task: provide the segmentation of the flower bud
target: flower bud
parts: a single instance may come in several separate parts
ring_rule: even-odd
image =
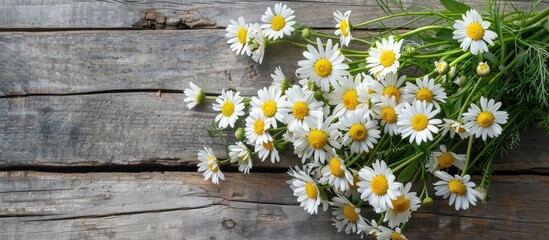
[[[243,128],[241,127],[239,127],[235,132],[235,136],[237,139],[237,140],[241,141],[245,140],[245,132]]]
[[[477,192],[476,197],[478,199],[482,201],[485,201],[487,194],[487,192],[485,188],[481,186],[478,186],[473,189]]]
[[[324,92],[322,90],[318,89],[317,91],[316,89],[314,96],[317,101],[323,101],[324,99],[324,95],[323,97]]]
[[[434,62],[435,64],[435,71],[440,75],[444,75],[448,73],[450,69],[448,63],[445,61],[441,60],[440,62],[436,61]]]
[[[476,70],[478,75],[481,76],[485,76],[489,74],[490,73],[490,69],[489,65],[485,62],[480,62],[477,67]]]
[[[461,86],[465,86],[466,85],[468,81],[467,77],[463,76],[460,76],[453,82],[457,85],[461,87]]]
[[[427,197],[423,199],[423,205],[427,206],[431,206],[433,203],[434,202],[432,198],[431,197]]]
[[[406,45],[404,48],[404,52],[408,55],[412,55],[416,50],[415,47],[414,47],[410,45]]]
[[[311,35],[311,29],[309,28],[304,28],[302,31],[302,37],[305,39],[309,39]]]

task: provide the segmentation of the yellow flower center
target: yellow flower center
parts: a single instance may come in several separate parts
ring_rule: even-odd
[[[459,196],[465,195],[467,191],[466,187],[461,181],[457,180],[453,179],[455,180],[451,180],[448,185],[449,189],[449,191],[457,195],[461,195]]]
[[[360,102],[358,100],[358,95],[356,90],[354,89],[349,89],[343,94],[342,98],[342,102],[347,109],[351,110],[355,110],[357,106]]]
[[[370,185],[371,188],[373,192],[377,195],[385,195],[388,189],[388,182],[385,176],[380,175],[376,175],[378,176],[374,177]]]
[[[491,112],[483,111],[485,112],[481,112],[477,117],[477,123],[479,126],[484,128],[489,127],[493,124],[494,120],[494,117],[492,113]]]
[[[445,65],[445,64],[441,62],[437,64],[437,70],[442,72],[443,69],[444,71]]]
[[[326,144],[327,144],[328,140],[328,136],[324,131],[316,129],[312,130],[311,130],[307,138],[309,143],[313,148],[318,149],[323,149]]]
[[[265,126],[264,121],[260,120],[256,120],[254,124],[254,132],[258,135],[262,135],[264,132],[264,128]]]
[[[428,118],[423,114],[417,114],[412,118],[411,123],[411,125],[413,129],[417,131],[421,131],[428,127]]]
[[[381,114],[383,120],[388,123],[395,123],[397,120],[397,115],[395,111],[392,107],[386,107],[382,109]]]
[[[379,58],[379,60],[382,66],[386,67],[390,67],[393,65],[396,58],[396,54],[391,50],[386,50],[382,52]]]
[[[480,72],[484,73],[485,72],[489,69],[489,66],[488,65],[484,63],[480,63],[478,67],[480,71]]]
[[[418,100],[423,101],[431,102],[433,98],[433,94],[431,90],[427,88],[422,88],[417,91],[416,96]]]
[[[364,140],[367,136],[367,130],[364,126],[363,124],[357,123],[353,125],[352,125],[349,131],[349,134],[352,140],[353,139],[355,141],[360,141]]]
[[[394,96],[396,102],[398,103],[400,99],[400,93],[399,89],[394,86],[387,86],[383,91],[383,95],[389,98],[390,98]]]
[[[402,196],[398,196],[396,200],[391,200],[393,207],[393,212],[397,213],[398,214],[403,213],[409,210],[410,205],[410,201],[401,195]]]
[[[308,105],[304,102],[300,101],[295,103],[292,109],[293,114],[295,118],[299,120],[303,120],[307,115],[308,117],[309,110]]]
[[[230,102],[225,102],[223,105],[221,110],[222,114],[223,115],[227,117],[231,116],[234,112],[234,107],[235,109],[234,103]]]
[[[285,19],[281,16],[278,15],[274,17],[271,22],[273,30],[278,31],[282,29],[286,24]]]
[[[315,64],[314,66],[314,70],[317,75],[324,78],[330,76],[330,75],[332,71],[332,64],[328,59],[324,58],[320,58]]]
[[[272,117],[276,114],[277,110],[277,106],[275,102],[271,100],[269,100],[263,103],[262,110],[265,116],[268,117]]]
[[[348,22],[345,19],[341,21],[340,26],[340,30],[343,36],[347,37],[349,33],[348,33],[347,29],[349,26]]]
[[[216,173],[220,170],[219,169],[217,165],[216,163],[215,165],[212,163],[208,163],[208,166],[211,171],[215,173]],[[209,158],[208,156],[208,162],[212,161],[213,159],[214,161],[214,158],[210,156]]]
[[[437,158],[438,162],[438,164],[440,167],[441,168],[449,168],[454,163],[455,159],[451,153],[450,152],[447,152],[443,153]]]
[[[358,221],[359,217],[355,210],[355,209],[352,205],[348,204],[346,204],[343,209],[343,213],[345,217],[350,221],[348,222],[353,222],[353,223]]]
[[[262,143],[264,148],[270,151],[274,150],[273,149],[273,143],[269,141],[270,142],[264,143]]]
[[[241,28],[240,28],[237,34],[237,39],[238,39],[240,43],[245,45],[246,43],[247,33],[247,29],[243,27]]]
[[[467,36],[473,40],[477,41],[482,39],[484,35],[484,30],[481,24],[477,22],[473,22],[467,27],[466,32]]]
[[[307,182],[305,188],[306,193],[309,198],[312,199],[316,199],[318,195],[318,191],[316,187],[313,183],[309,182]]]
[[[358,188],[358,185],[356,184],[360,181],[359,180],[358,176],[353,176],[353,181],[352,186],[350,183],[350,189],[355,190],[359,189]]]
[[[329,164],[330,168],[330,170],[331,174],[337,177],[342,177],[344,176],[344,172],[341,168],[341,161],[336,157],[335,157],[331,159]]]
[[[391,235],[390,240],[404,240],[407,238],[405,238],[400,234],[396,232],[393,232]]]

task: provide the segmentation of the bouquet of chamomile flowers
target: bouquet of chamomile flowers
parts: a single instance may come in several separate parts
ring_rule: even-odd
[[[297,62],[297,69],[273,69],[271,85],[258,90],[257,96],[243,96],[236,90],[223,90],[219,96],[207,96],[203,89],[193,84],[185,91],[187,107],[192,108],[208,99],[213,101],[213,109],[219,113],[214,120],[216,131],[235,132],[238,142],[228,145],[228,160],[219,160],[208,146],[198,150],[198,171],[216,184],[225,179],[221,170],[222,164],[238,164],[238,169],[245,174],[251,171],[254,161],[270,160],[273,164],[280,160],[280,151],[291,149],[302,161],[302,166],[292,166],[288,173],[293,178],[287,182],[307,214],[316,214],[321,206],[325,211],[331,208],[335,228],[348,234],[368,235],[381,239],[405,239],[403,229],[413,212],[423,205],[432,203],[432,195],[446,199],[455,210],[465,210],[485,200],[491,182],[492,162],[503,148],[511,149],[517,146],[519,133],[535,122],[547,131],[549,127],[549,52],[549,10],[535,11],[539,1],[532,4],[532,9],[526,12],[515,10],[504,13],[494,0],[485,9],[477,10],[455,0],[443,0],[442,4],[447,10],[391,13],[379,18],[354,25],[351,11],[333,13],[336,32],[316,31],[297,21],[293,11],[288,5],[276,4],[253,23],[241,18],[232,20],[226,29],[229,47],[238,55],[246,55],[261,64],[268,47],[277,44],[289,44],[302,48],[303,59]],[[389,28],[385,22],[399,18],[415,20]],[[385,28],[376,32],[360,30],[380,22]],[[475,183],[470,176],[472,172],[483,175]],[[428,26],[416,26],[425,18]]]

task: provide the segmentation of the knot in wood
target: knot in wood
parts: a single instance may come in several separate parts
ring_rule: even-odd
[[[222,224],[224,228],[231,229],[235,227],[236,223],[231,219],[225,219],[227,220],[223,220]]]

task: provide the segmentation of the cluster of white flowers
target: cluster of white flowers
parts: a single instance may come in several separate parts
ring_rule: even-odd
[[[410,191],[412,184],[397,182],[393,171],[383,159],[377,159],[372,153],[383,138],[400,138],[417,147],[433,145],[441,150],[431,152],[423,169],[440,179],[435,185],[435,195],[449,198],[449,205],[454,205],[456,210],[465,209],[476,203],[475,185],[466,174],[452,176],[440,170],[454,167],[465,172],[466,155],[455,153],[435,140],[454,138],[456,134],[461,138],[494,138],[500,135],[508,117],[506,112],[500,111],[501,103],[484,97],[480,97],[480,107],[473,102],[464,114],[451,114],[452,118],[444,113],[443,108],[449,98],[444,84],[445,78],[428,75],[410,79],[399,75],[404,40],[393,35],[373,43],[365,60],[364,71],[353,72],[339,46],[328,39],[325,44],[318,37],[315,44],[308,44],[295,72],[300,84],[292,85],[279,66],[274,72],[272,85],[261,89],[251,98],[242,97],[239,92],[222,90],[212,107],[218,113],[214,120],[219,128],[244,128],[236,135],[240,141],[229,147],[230,163],[238,163],[240,172],[249,173],[255,154],[262,161],[268,158],[274,163],[280,161],[279,150],[289,144],[305,166],[292,168],[289,173],[293,178],[288,181],[299,203],[309,214],[316,214],[321,202],[325,208],[332,206],[334,225],[338,231],[360,234],[373,234],[379,239],[405,239],[398,228],[406,223],[422,202],[416,193]],[[294,11],[282,4],[276,4],[273,11],[270,7],[261,18],[262,24],[247,24],[242,17],[228,25],[226,36],[232,50],[239,54],[246,54],[261,64],[268,40],[281,39],[294,33]],[[472,10],[455,22],[454,38],[461,42],[461,48],[475,54],[488,51],[486,43],[492,45],[496,34],[486,29],[491,25],[482,19],[476,11]],[[199,172],[216,184],[225,178],[219,168],[220,162],[209,148],[199,151]],[[337,22],[335,35],[340,36],[342,46],[348,46],[353,39],[349,11],[343,14],[338,11],[333,14]],[[204,98],[204,91],[191,83],[191,89],[184,90],[189,109],[201,103]],[[378,226],[381,222],[370,221],[362,216],[366,207],[384,215],[383,221],[390,227]],[[434,71],[441,76],[454,73],[447,62],[441,60],[434,63]],[[480,62],[479,75],[487,75],[488,64]],[[356,161],[362,162],[357,169]]]

